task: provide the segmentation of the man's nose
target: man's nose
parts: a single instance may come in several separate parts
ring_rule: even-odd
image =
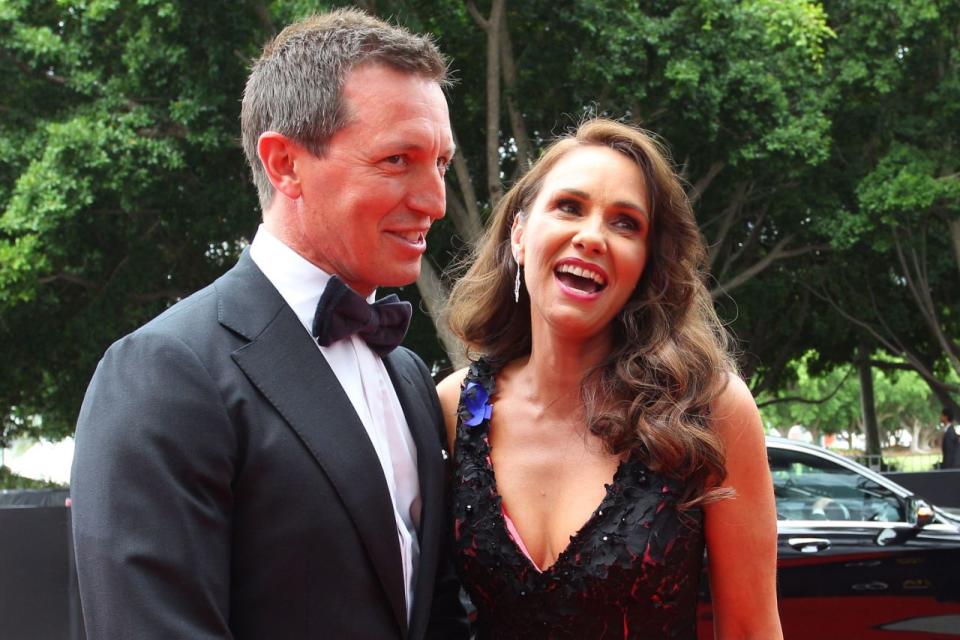
[[[413,210],[426,215],[435,220],[442,218],[445,214],[446,196],[444,179],[437,167],[423,170],[413,185],[407,201]]]

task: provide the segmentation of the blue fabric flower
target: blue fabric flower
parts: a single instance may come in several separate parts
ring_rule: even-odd
[[[475,382],[470,382],[463,390],[462,394],[463,401],[462,405],[461,418],[464,425],[474,427],[480,424],[485,420],[489,420],[492,414],[492,406],[489,401],[490,395],[485,387]]]

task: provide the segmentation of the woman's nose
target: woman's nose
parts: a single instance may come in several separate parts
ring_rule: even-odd
[[[603,231],[603,220],[598,216],[591,215],[582,218],[580,227],[574,237],[573,242],[574,246],[585,252],[593,254],[603,254],[606,250],[606,240]]]

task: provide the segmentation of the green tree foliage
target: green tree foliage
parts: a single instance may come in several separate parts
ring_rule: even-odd
[[[58,483],[47,481],[23,477],[13,473],[8,467],[0,465],[0,490],[29,489],[48,489],[63,488]]]
[[[904,264],[923,257],[941,333],[954,337],[958,314],[947,271],[956,207],[957,11],[948,1],[902,1],[880,8],[864,0],[820,3],[808,0],[562,1],[367,0],[356,5],[437,37],[460,82],[450,93],[453,127],[461,150],[448,177],[448,216],[432,230],[424,275],[403,293],[421,306],[407,342],[439,369],[458,357],[459,349],[433,322],[447,283],[440,276],[477,236],[493,204],[552,136],[594,112],[623,117],[657,132],[673,151],[709,246],[715,300],[745,347],[741,363],[755,390],[775,390],[799,379],[794,361],[815,344],[819,357],[807,359],[812,376],[849,360],[861,338],[877,327],[870,301],[897,309],[883,318],[940,380],[947,361],[929,322],[918,316],[896,254],[898,239]],[[228,268],[260,218],[238,142],[239,99],[250,59],[276,28],[306,13],[336,4],[288,0],[0,0],[0,78],[8,89],[0,100],[0,339],[5,357],[0,389],[4,435],[38,431],[52,437],[70,432],[85,386],[105,346]]]
[[[822,173],[824,185],[836,198],[837,214],[824,217],[823,228],[830,233],[835,251],[819,272],[810,275],[818,299],[848,323],[847,334],[856,334],[920,374],[943,404],[955,403],[960,388],[947,380],[960,370],[960,204],[960,7],[954,2],[935,0],[904,0],[881,5],[851,0],[825,3],[838,39],[825,58],[830,71],[834,150]],[[839,363],[849,358],[849,352],[839,351],[829,356]],[[876,361],[877,366],[890,368],[890,361]]]
[[[623,117],[654,131],[668,144],[689,185],[697,216],[711,248],[710,261],[715,280],[713,291],[724,316],[732,320],[749,311],[751,315],[796,304],[791,287],[778,286],[778,273],[798,258],[829,248],[829,239],[811,224],[801,179],[828,158],[830,121],[826,108],[824,55],[833,35],[821,6],[811,2],[744,2],[722,1],[633,3],[617,0],[584,2],[524,2],[502,7],[503,2],[469,3],[455,32],[442,31],[443,44],[464,80],[454,96],[454,124],[466,161],[452,180],[449,217],[480,219],[518,170],[524,168],[541,144],[591,112]],[[791,352],[782,348],[797,331],[781,322],[736,323],[739,337],[771,350],[744,362],[749,375],[764,362],[786,362]],[[446,262],[450,245],[438,242],[432,255],[439,268]],[[478,225],[465,222],[454,225],[461,239],[469,241]],[[500,65],[502,79],[488,77],[492,67]],[[765,294],[763,300],[746,293],[750,289]],[[490,48],[491,38],[498,38],[502,46]],[[500,24],[491,19],[502,8]],[[476,85],[486,75],[482,94]],[[491,51],[500,53],[494,66]]]
[[[244,81],[246,60],[255,53],[264,31],[250,3],[111,0],[76,1],[4,0],[0,3],[0,78],[7,89],[0,101],[0,337],[3,346],[4,374],[0,379],[0,403],[10,410],[3,423],[10,433],[30,415],[44,415],[43,428],[50,437],[71,432],[82,393],[100,354],[110,342],[217,275],[235,258],[237,241],[248,235],[258,221],[255,203],[237,141],[238,98]]]
[[[791,426],[800,425],[806,428],[816,437],[828,434],[849,436],[854,433],[862,433],[862,420],[860,411],[859,386],[853,365],[843,365],[817,375],[812,373],[810,364],[817,360],[817,354],[811,351],[795,362],[795,380],[776,394],[765,394],[759,398],[763,419],[768,428],[774,428],[785,435]],[[883,442],[890,442],[898,431],[908,431],[916,444],[929,445],[937,429],[940,406],[924,381],[915,371],[881,370],[874,374],[877,416]]]

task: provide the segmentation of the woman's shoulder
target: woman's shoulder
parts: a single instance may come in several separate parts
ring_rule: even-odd
[[[482,357],[467,366],[452,373],[443,379],[437,386],[437,392],[439,397],[447,431],[449,442],[452,448],[455,437],[462,393],[465,386],[469,393],[472,387],[476,387],[472,393],[467,394],[472,398],[478,395],[482,403],[486,403],[495,393],[495,381],[498,368]]]
[[[437,386],[437,393],[439,397],[447,435],[447,443],[452,454],[454,448],[455,438],[459,405],[460,391],[464,380],[469,371],[469,367],[465,367],[452,373],[439,382]]]
[[[447,413],[448,404],[453,403],[453,412],[456,413],[456,406],[458,402],[461,388],[464,380],[469,372],[469,367],[465,367],[451,373],[437,384],[437,391],[444,409],[444,413]]]
[[[755,399],[747,384],[739,375],[730,372],[724,388],[713,401],[711,408],[711,428],[721,440],[728,478],[738,476],[741,469],[766,470],[766,464],[758,464],[757,461],[765,461],[766,454],[765,435],[761,418]],[[768,482],[767,478],[761,478],[760,482]]]
[[[753,395],[745,381],[738,374],[728,371],[723,388],[713,401],[711,405],[710,412],[713,430],[723,439],[735,438],[741,435],[744,429],[750,430],[760,425],[758,409]]]

